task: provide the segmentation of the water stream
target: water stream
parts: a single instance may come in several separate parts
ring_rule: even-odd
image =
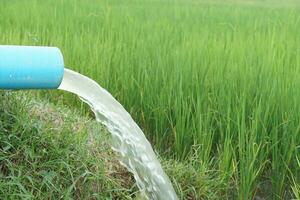
[[[164,172],[150,144],[139,127],[134,121],[130,115],[117,100],[115,100],[113,96],[94,81],[87,77],[71,70],[65,69],[64,77],[59,89],[73,93],[77,95],[86,103],[90,106],[96,117],[97,121],[105,125],[110,133],[112,134],[113,142],[112,146],[113,150],[119,153],[120,157],[120,163],[126,167],[133,174],[139,188],[147,199],[170,200],[176,200],[177,198],[176,194],[169,179]]]

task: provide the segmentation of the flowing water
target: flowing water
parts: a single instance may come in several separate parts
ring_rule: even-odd
[[[102,123],[106,126],[113,137],[112,149],[120,154],[120,162],[133,174],[139,188],[147,199],[154,199],[165,200],[178,199],[169,179],[165,174],[150,144],[139,127],[134,121],[128,112],[123,107],[111,94],[101,87],[94,81],[85,76],[71,70],[65,69],[64,77],[59,89],[73,93],[77,95],[91,107],[96,116],[97,121]]]

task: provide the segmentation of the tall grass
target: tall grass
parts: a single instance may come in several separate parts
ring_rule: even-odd
[[[196,155],[199,165],[215,171],[227,188],[236,188],[238,199],[250,199],[256,196],[275,198],[292,198],[292,192],[299,190],[300,168],[296,159],[300,152],[300,95],[299,91],[300,85],[300,7],[293,3],[261,2],[240,2],[210,3],[193,0],[183,1],[159,0],[127,1],[81,0],[43,1],[31,0],[26,2],[6,1],[0,3],[0,44],[52,45],[60,47],[64,53],[66,66],[91,77],[109,90],[131,113],[146,133],[157,149],[180,160]],[[80,105],[73,97],[63,98],[66,103]],[[53,99],[62,98],[60,94],[54,95]]]

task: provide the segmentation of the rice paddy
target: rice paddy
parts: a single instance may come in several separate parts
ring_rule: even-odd
[[[145,132],[148,138],[162,157],[173,159],[193,167],[200,174],[207,176],[207,183],[193,183],[193,189],[203,185],[201,190],[206,192],[196,198],[219,199],[299,199],[300,191],[300,7],[297,1],[280,2],[274,1],[241,1],[153,0],[78,0],[40,1],[36,0],[20,1],[0,1],[0,44],[45,45],[59,47],[63,52],[66,66],[92,78],[112,93],[132,115]],[[38,94],[54,103],[65,104],[78,109],[84,113],[89,111],[73,96],[68,96],[60,92],[47,92]]]

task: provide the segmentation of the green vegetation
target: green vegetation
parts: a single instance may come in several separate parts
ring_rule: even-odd
[[[123,199],[130,199],[129,193],[133,187],[131,178],[128,174],[121,177],[119,174],[126,171],[118,166],[115,156],[112,156],[109,146],[106,132],[89,119],[85,118],[79,118],[77,114],[70,111],[62,107],[54,107],[49,104],[36,101],[29,101],[27,95],[22,94],[0,93],[1,97],[0,112],[0,199],[86,199],[95,198],[101,194],[100,199],[116,197]],[[124,182],[126,175],[130,181],[127,183]]]
[[[217,199],[251,199],[255,197],[274,199],[284,199],[299,198],[300,188],[300,57],[300,8],[296,2],[276,2],[272,1],[208,2],[193,0],[129,0],[125,1],[113,0],[70,0],[50,1],[27,0],[29,1],[0,1],[0,44],[49,45],[60,47],[64,53],[66,65],[94,79],[111,92],[127,109],[143,129],[155,148],[166,158],[172,158],[178,161],[176,173],[171,169],[167,170],[171,177],[184,183],[177,189],[183,197]],[[51,101],[71,105],[84,111],[88,110],[73,96],[66,96],[59,92],[45,92],[41,94]],[[80,162],[72,161],[74,166],[88,165],[90,159],[78,154]],[[59,152],[65,156],[71,147],[63,146]],[[36,132],[36,127],[42,126],[37,123],[34,127],[28,126],[26,132]],[[78,178],[85,170],[71,172]],[[179,173],[180,169],[191,169],[183,176]],[[67,194],[68,190],[58,188],[57,193]],[[61,185],[68,185],[71,179],[61,180]],[[10,123],[9,119],[2,118],[5,123]],[[102,183],[114,188],[112,183]],[[35,146],[34,142],[25,144]],[[8,189],[5,194],[15,190]],[[77,138],[77,143],[81,143],[81,139]],[[54,167],[63,167],[62,163]],[[126,190],[124,196],[130,193]]]
[[[32,98],[32,92],[0,92],[1,101],[0,106],[0,199],[139,199],[139,194],[132,175],[123,167],[119,163],[116,156],[110,148],[110,135],[95,120],[85,117],[80,117],[79,113],[72,111],[64,106],[56,106],[44,100]],[[210,177],[210,173],[202,168],[194,167],[195,160],[186,161],[182,163],[165,158],[162,163],[167,172],[171,177],[178,195],[183,199],[216,198],[218,192],[214,177]]]

